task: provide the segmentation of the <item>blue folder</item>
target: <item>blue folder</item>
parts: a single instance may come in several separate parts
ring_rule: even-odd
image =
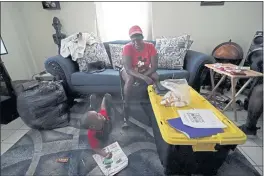
[[[170,126],[186,135],[189,138],[198,138],[211,136],[216,134],[224,132],[222,128],[196,128],[190,127],[186,125],[184,125],[180,117],[179,118],[175,118],[167,120]]]

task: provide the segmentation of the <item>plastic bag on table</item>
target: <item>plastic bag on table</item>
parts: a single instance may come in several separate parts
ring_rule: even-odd
[[[190,104],[190,96],[189,87],[187,82],[186,79],[166,79],[168,80],[161,81],[161,85],[170,90],[170,91],[165,94],[162,99],[161,104],[167,106],[172,106],[181,107],[186,106]]]

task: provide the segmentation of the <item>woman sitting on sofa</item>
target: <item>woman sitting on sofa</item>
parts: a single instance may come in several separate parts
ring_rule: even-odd
[[[133,84],[135,84],[137,78],[144,81],[149,85],[153,84],[154,82],[158,81],[158,74],[156,73],[158,62],[157,56],[157,52],[153,44],[143,41],[143,34],[141,28],[138,26],[132,26],[129,31],[129,35],[131,40],[132,41],[124,46],[122,56],[123,54],[123,62],[124,66],[121,71],[121,74],[124,81],[125,82],[124,87],[124,98],[125,102],[128,102],[129,94],[132,89]],[[127,104],[125,104],[125,108],[127,109]],[[128,124],[123,124],[126,125]]]

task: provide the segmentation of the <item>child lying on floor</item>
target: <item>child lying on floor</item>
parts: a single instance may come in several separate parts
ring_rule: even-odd
[[[96,97],[93,93],[90,97],[90,108],[91,110],[87,112],[85,116],[80,120],[80,127],[84,129],[88,129],[87,133],[88,137],[88,141],[92,149],[98,154],[102,156],[107,158],[111,158],[112,154],[110,153],[106,153],[103,149],[102,151],[100,143],[102,143],[106,141],[111,129],[110,113],[112,105],[112,99],[111,95],[107,93],[107,94],[104,95],[100,108],[99,112],[95,112],[95,107]]]

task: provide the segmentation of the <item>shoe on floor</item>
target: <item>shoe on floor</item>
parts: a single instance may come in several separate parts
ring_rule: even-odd
[[[122,126],[122,130],[123,129],[125,130],[129,128],[129,126],[127,122],[124,122]]]
[[[123,129],[125,130],[129,128],[129,124],[127,120],[124,118],[124,122],[122,126],[122,130]]]
[[[242,125],[238,127],[247,135],[256,135],[257,134],[257,130],[261,128],[260,127],[250,128],[249,129],[246,125]]]

